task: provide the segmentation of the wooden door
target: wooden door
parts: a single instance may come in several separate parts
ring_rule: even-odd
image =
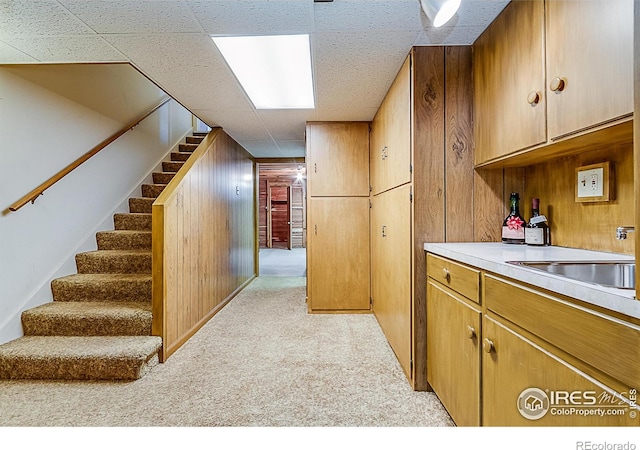
[[[292,186],[287,186],[287,213],[288,235],[288,248],[290,251],[293,247],[293,221],[292,223],[293,217],[292,192]]]
[[[607,121],[629,115],[633,112],[633,24],[634,0],[593,0],[589,1],[546,1],[547,15],[547,64],[548,120],[549,134],[552,139],[591,127]],[[564,90],[553,92],[551,87],[557,77],[565,82]]]
[[[427,281],[427,380],[455,422],[459,426],[480,426],[480,348],[481,312],[478,307],[473,306],[452,291],[433,281]]]
[[[306,226],[305,221],[305,194],[303,185],[294,183],[291,187],[290,216],[291,214],[291,246],[294,248],[302,248],[306,247],[306,241],[305,230]]]
[[[375,137],[374,144],[371,149],[370,160],[372,176],[371,186],[373,194],[377,194],[401,185],[411,181],[411,56],[408,56],[383,101],[372,123],[372,133]]]
[[[546,142],[546,106],[544,40],[544,9],[546,1],[512,1],[474,44],[474,106],[475,163],[479,164],[515,151]]]
[[[289,187],[285,184],[270,184],[268,186],[269,213],[268,215],[268,247],[271,248],[275,247],[280,248],[290,248],[290,237],[289,194]]]
[[[308,220],[311,236],[309,240],[308,263],[308,304],[309,312],[347,311],[370,311],[370,262],[369,239],[369,197],[311,197],[308,204]]]
[[[482,327],[483,345],[487,340],[491,341],[492,349],[489,353],[483,352],[482,384],[483,388],[483,426],[640,426],[640,418],[631,419],[628,413],[621,415],[611,415],[606,412],[623,408],[625,403],[618,400],[614,391],[586,375],[543,348],[494,319],[484,316]],[[548,396],[552,392],[560,392],[575,393],[572,401],[550,402],[548,411],[543,415],[544,408],[537,411],[542,415],[536,419],[527,418],[520,413],[518,406],[523,393],[532,388],[536,388]],[[577,410],[602,408],[605,412],[603,416],[596,415],[581,415],[577,412],[571,413],[566,407],[573,407]],[[586,391],[596,398],[595,404],[589,406],[590,398],[582,397]],[[531,407],[528,418],[535,413],[535,409]],[[521,400],[526,401],[526,395]]]
[[[308,188],[310,196],[369,196],[369,126],[368,122],[331,122],[321,123],[307,123],[307,154]]]
[[[372,287],[373,311],[390,345],[394,351],[408,379],[412,379],[411,363],[412,359],[412,304],[411,239],[411,215],[410,184],[380,194],[372,198],[372,216],[371,225],[372,247]]]

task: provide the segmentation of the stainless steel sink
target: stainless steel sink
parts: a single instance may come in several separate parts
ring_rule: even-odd
[[[635,262],[631,261],[570,261],[536,262],[510,261],[509,263],[523,266],[581,281],[596,284],[603,286],[625,289],[635,289]]]

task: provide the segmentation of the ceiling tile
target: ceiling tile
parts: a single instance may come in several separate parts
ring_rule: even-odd
[[[443,27],[439,28],[430,28],[421,33],[413,45],[420,46],[449,45],[449,46],[458,45],[470,45],[477,39],[484,29],[480,27]]]
[[[295,0],[255,0],[251,1],[225,0],[208,0],[204,1],[190,0],[186,2],[206,33],[215,34],[270,34],[297,33],[307,33],[313,31],[312,6],[314,2]]]
[[[93,0],[61,0],[60,3],[95,31],[99,33],[145,33],[160,32],[164,33],[183,32],[201,32],[202,30],[189,9],[184,7],[183,2],[157,0],[153,1]]]
[[[195,114],[210,125],[212,122],[222,127],[237,140],[272,140],[271,136],[253,109],[226,109],[211,108],[204,110],[198,109],[192,110]]]
[[[423,26],[419,16],[420,4],[418,0],[336,0],[330,3],[316,3],[314,9],[315,31],[348,30],[391,30],[406,29],[422,30]]]
[[[115,49],[99,36],[57,36],[45,37],[37,36],[35,37],[18,37],[4,38],[3,40],[12,46],[25,53],[42,62],[126,62],[127,58]]]
[[[355,32],[316,33],[313,42],[314,75],[319,108],[347,108],[378,107],[417,37],[420,32],[414,31],[402,31],[381,33],[367,31]]]
[[[278,146],[271,140],[263,141],[239,140],[236,138],[237,141],[253,156],[257,158],[279,158],[283,157]]]
[[[57,2],[52,0],[20,1],[12,1],[2,0],[0,4],[0,38],[14,36],[32,36],[94,34],[94,32],[71,14]]]
[[[306,144],[305,140],[279,140],[275,142],[279,146],[280,154],[284,157],[305,157],[306,151]]]
[[[32,62],[37,61],[27,54],[22,52],[7,44],[3,42],[0,42],[0,61],[3,63],[17,63]]]
[[[368,108],[320,108],[317,112],[317,120],[322,121],[372,121],[379,107],[370,107]]]
[[[258,110],[257,113],[264,124],[269,130],[274,139],[278,140],[282,139],[289,140],[304,140],[304,135],[306,122],[316,120],[317,115],[315,110]]]

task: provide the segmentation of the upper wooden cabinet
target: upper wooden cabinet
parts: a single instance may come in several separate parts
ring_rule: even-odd
[[[633,0],[606,0],[602,1],[546,1],[546,29],[547,49],[548,133],[552,140],[593,126],[631,114],[633,110]]]
[[[475,163],[479,164],[520,149],[543,143],[546,139],[544,44],[544,1],[516,1],[509,4],[501,14],[474,44],[474,98],[475,118],[474,122],[475,146]]]
[[[307,124],[306,130],[307,152],[308,189],[309,195],[313,197],[324,196],[369,196],[369,170],[362,170],[369,166],[369,122],[313,122]]]
[[[372,194],[377,194],[411,181],[411,55],[405,61],[372,122],[370,160]]]
[[[512,1],[501,14],[474,44],[475,165],[482,165],[530,148],[547,147],[543,155],[553,157],[554,151],[548,151],[549,144],[565,141],[556,153],[583,149],[588,140],[580,141],[573,149],[565,140],[594,129],[598,129],[631,116],[633,111],[633,0],[593,1]],[[615,135],[616,140],[628,137]]]

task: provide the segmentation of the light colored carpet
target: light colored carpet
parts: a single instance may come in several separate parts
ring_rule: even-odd
[[[306,313],[304,277],[260,277],[248,286],[165,363],[157,366],[143,378],[133,382],[86,382],[0,381],[0,426],[73,426],[94,427],[181,426],[224,427],[247,426],[299,427],[407,427],[452,426],[452,422],[434,393],[412,391],[400,368],[373,315],[310,315]]]
[[[265,276],[270,277],[275,276],[306,277],[306,248],[295,248],[290,250],[286,249],[270,248],[261,248],[259,252],[259,258],[260,276]]]

